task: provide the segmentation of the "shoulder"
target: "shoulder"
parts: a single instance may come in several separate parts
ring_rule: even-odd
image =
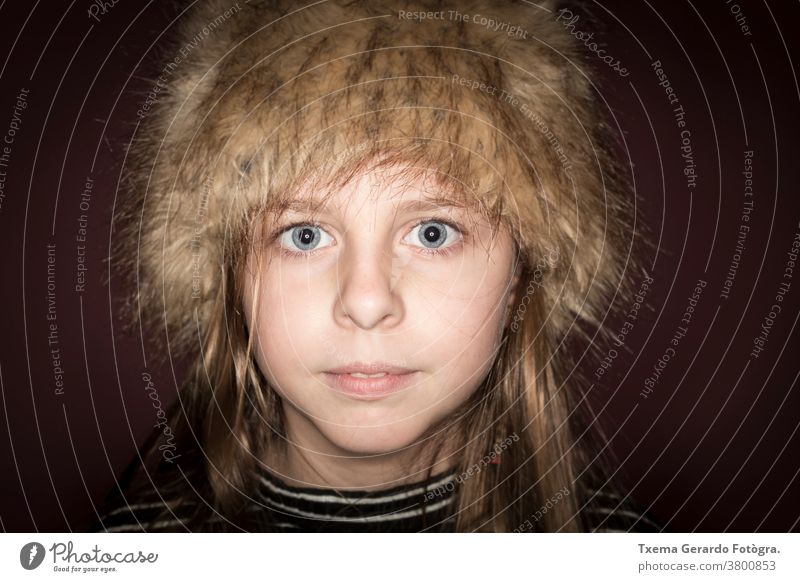
[[[202,494],[196,490],[188,488],[190,490],[174,495],[161,494],[153,488],[147,491],[139,490],[124,496],[118,493],[107,502],[95,522],[87,531],[96,533],[137,532],[234,532],[259,531],[270,526],[264,515],[264,507],[260,504],[252,501],[245,503],[239,511],[231,515],[225,514],[215,506],[210,496]]]
[[[189,513],[182,506],[163,500],[156,500],[149,498],[140,498],[115,506],[108,506],[100,515],[98,521],[93,524],[89,530],[91,532],[162,532],[191,531],[190,527],[191,519]]]
[[[211,511],[208,496],[202,493],[205,489],[195,470],[189,466],[178,469],[161,463],[148,472],[140,465],[129,475],[121,477],[104,502],[95,522],[89,529],[90,532],[179,532],[196,531]]]
[[[599,533],[625,532],[648,533],[656,533],[664,531],[664,527],[657,518],[628,495],[601,489],[588,489],[582,513],[588,531]]]

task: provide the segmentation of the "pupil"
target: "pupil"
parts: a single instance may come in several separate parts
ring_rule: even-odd
[[[425,246],[432,247],[440,246],[445,242],[446,236],[446,232],[439,224],[429,223],[420,230],[420,240]]]
[[[314,246],[317,236],[316,228],[303,227],[302,229],[298,229],[293,232],[294,243],[299,247],[305,247]]]

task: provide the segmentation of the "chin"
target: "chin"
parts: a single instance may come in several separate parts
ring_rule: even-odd
[[[321,431],[335,446],[348,454],[357,455],[379,455],[397,452],[419,443],[426,427],[413,425],[407,420],[403,422],[356,428],[348,428],[341,426],[334,426],[320,427]],[[352,425],[356,423],[347,423]]]

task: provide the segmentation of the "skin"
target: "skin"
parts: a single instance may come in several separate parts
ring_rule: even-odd
[[[515,246],[504,228],[494,234],[487,220],[476,211],[429,201],[442,193],[430,179],[402,185],[382,169],[362,174],[333,194],[316,214],[291,209],[279,217],[269,216],[249,255],[244,300],[248,327],[253,335],[255,359],[271,386],[282,396],[289,446],[288,456],[271,455],[262,461],[285,481],[298,486],[377,489],[420,480],[420,472],[433,463],[435,474],[452,466],[452,460],[420,458],[421,446],[429,428],[451,413],[479,387],[493,364],[513,297]],[[323,372],[355,361],[384,361],[417,371],[407,388],[377,400],[360,400],[332,389]],[[294,234],[312,234],[311,244],[298,246],[288,225],[295,223]],[[436,239],[429,247],[420,240],[420,231]],[[441,219],[454,223],[463,233],[446,226]],[[320,231],[307,228],[316,224]]]

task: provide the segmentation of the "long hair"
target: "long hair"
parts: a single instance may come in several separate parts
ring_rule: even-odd
[[[613,299],[629,292],[625,282],[635,216],[623,166],[616,160],[613,133],[598,110],[596,91],[573,38],[558,21],[551,3],[330,0],[302,6],[283,0],[239,4],[232,0],[208,0],[197,3],[184,16],[142,117],[125,168],[129,195],[116,217],[120,228],[115,263],[135,287],[129,319],[162,331],[172,357],[187,357],[192,366],[174,409],[173,432],[188,452],[208,511],[234,520],[252,490],[255,467],[266,447],[286,447],[280,398],[258,370],[242,307],[246,260],[251,248],[253,227],[264,213],[280,211],[305,183],[327,193],[363,172],[379,166],[402,169],[403,177],[433,173],[444,191],[509,229],[515,241],[520,267],[513,305],[495,364],[485,382],[453,416],[431,430],[436,446],[458,441],[458,467],[471,475],[460,484],[457,531],[512,531],[535,514],[538,531],[576,531],[583,528],[579,512],[588,457],[581,439],[581,386],[572,369],[564,338],[579,334],[587,344],[606,316]],[[497,443],[515,437],[491,471],[479,464]],[[184,495],[186,470],[172,476],[176,496]],[[419,12],[440,12],[441,18],[420,18]],[[151,444],[146,457],[157,463],[157,450]]]

